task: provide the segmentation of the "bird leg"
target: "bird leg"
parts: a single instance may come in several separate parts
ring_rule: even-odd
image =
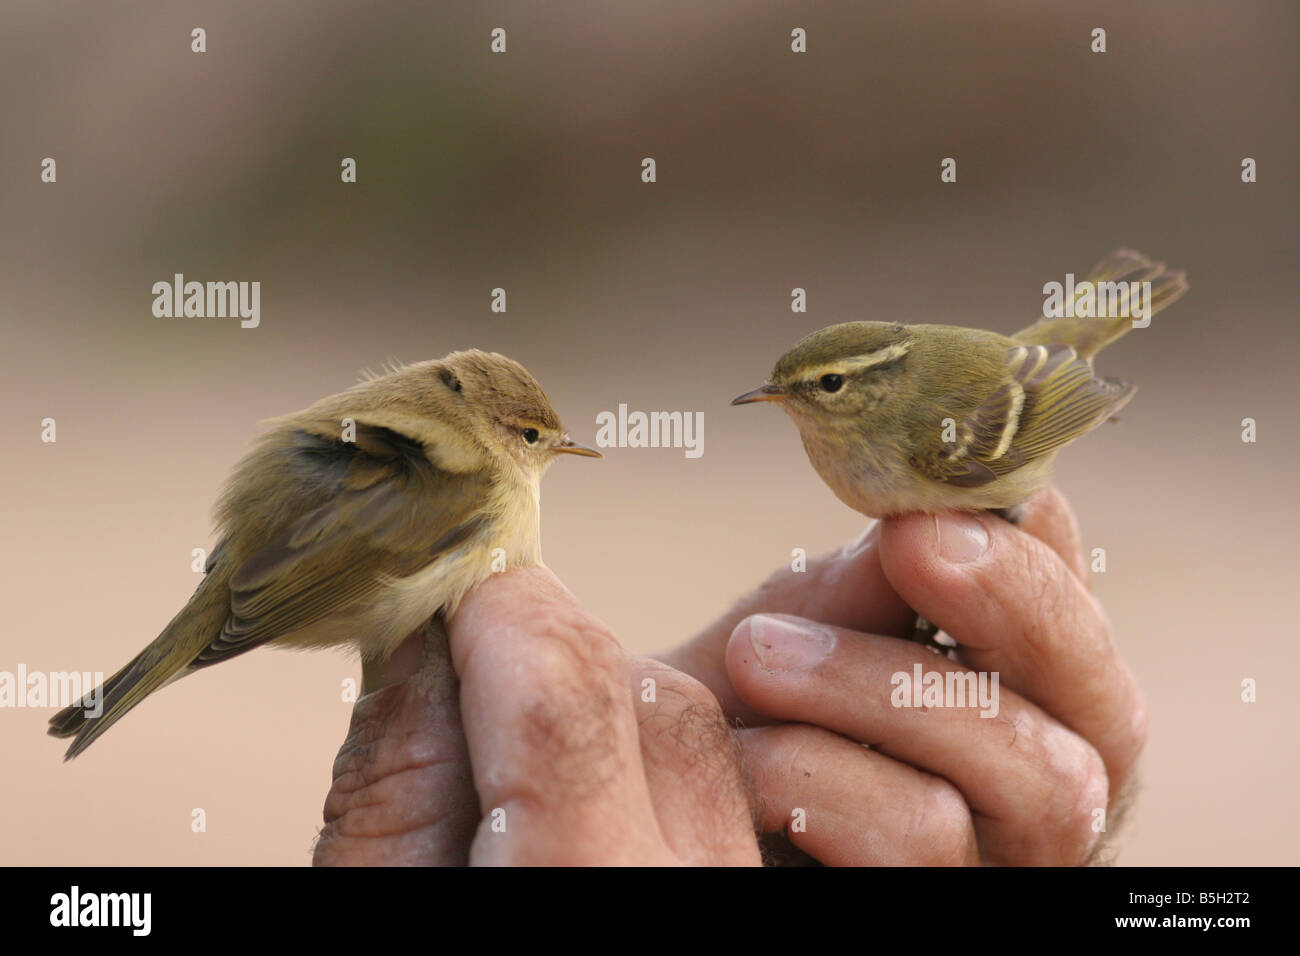
[[[910,640],[938,653],[945,656],[954,647],[937,641],[938,627],[918,614]]]
[[[422,642],[421,671],[436,667],[447,657],[446,647],[448,640],[445,621],[440,610],[415,632],[421,635]],[[389,662],[363,658],[361,696],[372,693],[385,687],[388,682],[386,674]]]
[[[1026,510],[1023,502],[1006,508],[988,509],[989,512],[999,517],[1013,525],[1019,525],[1024,519],[1026,515]]]

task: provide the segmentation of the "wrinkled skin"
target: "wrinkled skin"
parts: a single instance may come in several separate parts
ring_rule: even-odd
[[[496,575],[469,596],[449,625],[449,653],[414,636],[389,665],[385,688],[360,700],[338,760],[315,856],[316,864],[759,864],[757,832],[787,835],[796,850],[826,864],[1083,864],[1101,858],[1106,834],[1096,829],[1100,810],[1110,808],[1105,830],[1113,833],[1146,735],[1146,706],[1113,641],[1105,614],[1089,593],[1075,522],[1062,496],[1050,489],[1032,499],[1018,528],[989,515],[911,515],[880,522],[852,545],[812,561],[805,572],[780,571],[697,636],[654,661],[626,653],[548,570],[537,568]],[[971,668],[1000,674],[999,715],[982,719],[975,708],[893,708],[891,676],[920,662],[926,670]],[[918,612],[961,642],[961,661],[948,661],[906,640]],[[655,702],[644,701],[646,679],[654,680]]]

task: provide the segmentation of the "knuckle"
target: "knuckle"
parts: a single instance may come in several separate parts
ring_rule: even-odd
[[[720,722],[725,722],[722,708],[710,689],[695,677],[662,665],[664,670],[656,676],[660,689],[666,693],[667,699],[675,702],[681,710],[689,709]]]
[[[1052,616],[1061,606],[1065,597],[1064,580],[1056,563],[1054,554],[1044,545],[1039,542],[1030,540],[1024,550],[1025,579],[1033,583],[1033,608],[1038,614]]]
[[[707,686],[693,677],[674,670],[666,665],[654,663],[652,667],[646,667],[641,673],[653,673],[659,684],[656,703],[642,713],[639,722],[641,730],[650,740],[667,740],[676,766],[694,766],[728,771],[740,765],[739,746],[721,706]]]
[[[976,858],[976,840],[971,813],[964,797],[956,787],[947,781],[936,777],[926,785],[922,799],[917,802],[912,825],[909,829],[908,844],[916,849],[915,865],[954,866],[965,865]]]
[[[1012,574],[999,575],[999,580],[990,583],[989,591],[997,594],[1002,613],[1009,616],[1021,638],[1025,667],[1039,673],[1047,669],[1057,645],[1063,622],[1074,621],[1080,611],[1071,588],[1078,586],[1058,557],[1045,545],[1033,539],[1025,539],[1020,548],[1020,555]],[[1087,626],[1081,622],[1076,626]]]
[[[1047,787],[1048,796],[1042,823],[1047,831],[1055,835],[1060,857],[1049,862],[1071,865],[1081,863],[1090,858],[1100,838],[1108,801],[1109,781],[1104,762],[1096,750],[1083,739],[1070,735],[1073,745],[1059,746],[1049,755]]]
[[[1079,548],[1080,536],[1076,517],[1063,493],[1055,487],[1050,485],[1040,492],[1040,496],[1034,505],[1043,522],[1051,527],[1063,543],[1070,545],[1076,550]]]
[[[1133,761],[1144,750],[1149,737],[1149,712],[1147,702],[1141,692],[1135,690],[1135,697],[1130,725],[1130,731],[1132,738]]]
[[[551,796],[545,790],[533,790],[533,783],[543,780],[559,784],[567,799],[597,792],[616,779],[621,769],[617,737],[613,730],[620,718],[620,702],[615,692],[607,688],[596,688],[559,680],[548,686],[539,686],[534,694],[519,702],[515,729],[518,733],[519,757],[505,778],[494,782],[504,792],[546,803]]]
[[[1149,713],[1146,701],[1140,690],[1130,679],[1130,691],[1125,706],[1116,709],[1114,716],[1104,725],[1104,731],[1096,738],[1102,742],[1098,745],[1105,753],[1112,786],[1120,787],[1127,782],[1147,743],[1149,732]]]
[[[589,675],[593,678],[622,681],[627,669],[626,655],[614,636],[602,623],[585,615],[568,614],[564,615],[549,615],[537,621],[532,635],[535,639],[536,650],[541,656],[549,658],[550,670],[575,675]]]
[[[1115,715],[1108,731],[1120,743],[1118,749],[1123,762],[1130,764],[1135,762],[1145,747],[1148,740],[1150,715],[1146,698],[1131,672],[1121,660],[1117,664],[1121,676],[1117,679],[1124,689],[1116,693],[1124,703],[1115,709]]]

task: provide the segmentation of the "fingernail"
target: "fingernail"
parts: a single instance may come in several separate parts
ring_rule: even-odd
[[[834,634],[817,626],[805,627],[784,619],[767,615],[755,615],[748,620],[750,641],[761,666],[768,670],[779,671],[791,671],[811,669],[829,656],[835,641]]]
[[[936,534],[938,539],[937,548],[940,555],[947,562],[959,564],[972,562],[979,559],[988,549],[989,537],[985,528],[976,516],[960,512],[935,515]]]

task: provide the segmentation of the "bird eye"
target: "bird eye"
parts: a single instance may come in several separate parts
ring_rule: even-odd
[[[822,390],[829,393],[833,393],[839,391],[842,387],[844,383],[843,376],[839,374],[829,373],[821,377],[819,383]]]
[[[540,437],[539,431],[535,428],[530,427],[522,430],[522,436],[525,442],[530,445],[536,444]]]

